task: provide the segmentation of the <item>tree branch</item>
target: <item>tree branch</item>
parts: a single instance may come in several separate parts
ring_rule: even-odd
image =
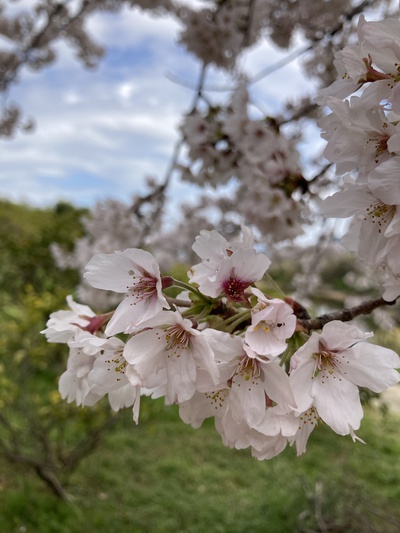
[[[338,320],[345,322],[350,321],[357,317],[357,316],[370,314],[373,310],[386,305],[394,305],[397,301],[388,302],[381,297],[374,300],[369,300],[351,308],[346,308],[342,310],[322,315],[313,319],[298,319],[298,324],[302,330],[306,331],[307,333],[313,330],[317,330],[322,329],[324,325],[331,321]]]
[[[313,49],[316,44],[326,39],[331,39],[342,30],[346,22],[350,22],[353,18],[375,2],[375,0],[364,0],[357,6],[356,6],[350,11],[344,14],[335,27],[327,31],[320,36],[316,36],[310,40],[310,44],[304,46],[294,51],[275,63],[268,66],[252,77],[248,85],[252,85],[279,70],[312,49]]]

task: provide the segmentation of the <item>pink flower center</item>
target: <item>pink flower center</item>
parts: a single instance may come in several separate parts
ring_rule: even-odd
[[[342,363],[348,364],[349,360],[343,352],[329,349],[324,345],[322,341],[319,341],[319,352],[314,353],[313,356],[315,360],[315,364],[312,379],[319,375],[323,384],[328,377],[338,378],[340,382],[341,377],[346,375],[345,367],[341,368]]]
[[[130,287],[128,287],[130,293],[135,296],[138,300],[142,300],[153,297],[157,295],[157,287],[158,279],[153,276],[151,276],[148,272],[144,272],[142,276],[137,277],[132,270],[128,273],[132,276],[133,281],[133,285]]]
[[[330,351],[326,349],[321,349],[321,351],[313,354],[315,359],[315,365],[314,369],[313,378],[320,374],[322,378],[326,378],[333,374],[337,367],[337,362],[335,354]]]
[[[362,78],[361,77],[358,83],[373,82],[381,80],[390,79],[393,77],[389,75],[375,69],[372,65],[372,61],[371,56],[366,57],[368,58],[363,58],[363,61],[366,66],[366,72]]]
[[[229,278],[223,281],[222,288],[224,293],[230,301],[239,302],[246,300],[246,298],[244,294],[244,290],[249,286],[249,282],[238,278],[234,274],[234,272],[232,272]]]
[[[188,348],[192,336],[190,332],[185,329],[179,324],[173,324],[175,325],[168,326],[165,330],[165,338],[167,343],[166,350],[173,352],[167,356],[170,357],[170,355],[175,355],[176,357],[180,357],[182,351]]]

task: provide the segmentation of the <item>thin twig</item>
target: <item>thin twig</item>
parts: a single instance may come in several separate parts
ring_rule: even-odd
[[[249,85],[253,85],[268,76],[300,57],[313,48],[318,43],[326,39],[330,39],[340,31],[343,29],[345,23],[351,21],[353,18],[375,2],[377,0],[365,0],[355,7],[349,12],[343,16],[343,17],[334,28],[320,36],[316,36],[312,39],[310,44],[302,47],[294,51],[275,63],[263,69],[250,80]]]
[[[145,223],[140,240],[137,247],[143,247],[146,239],[150,232],[153,226],[160,217],[164,207],[166,197],[165,194],[168,187],[172,179],[173,173],[176,168],[182,147],[185,141],[184,136],[181,136],[176,143],[173,152],[171,159],[162,182],[148,195],[138,199],[132,209],[136,216],[139,216],[141,206],[154,200],[157,201],[152,217]],[[202,96],[203,88],[207,69],[207,65],[203,63],[199,78],[195,95],[190,110],[187,114],[192,114],[196,108],[199,100]]]

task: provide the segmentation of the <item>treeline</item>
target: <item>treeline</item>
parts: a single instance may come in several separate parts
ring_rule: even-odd
[[[0,205],[0,319],[1,326],[0,343],[0,460],[20,465],[24,470],[28,467],[39,475],[58,496],[66,498],[65,483],[82,458],[94,448],[99,441],[103,428],[108,427],[113,420],[109,408],[82,409],[62,401],[57,386],[59,376],[63,372],[67,355],[65,346],[56,344],[50,345],[40,331],[44,329],[49,316],[54,310],[66,307],[65,299],[68,294],[73,294],[79,280],[79,273],[71,269],[61,270],[57,268],[50,250],[51,243],[57,242],[67,249],[72,249],[75,240],[84,233],[80,220],[87,210],[61,202],[50,208],[37,208],[1,200]]]

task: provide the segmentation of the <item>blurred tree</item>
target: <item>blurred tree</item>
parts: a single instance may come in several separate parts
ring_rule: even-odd
[[[71,269],[60,272],[56,267],[49,248],[50,243],[56,240],[69,248],[82,233],[80,218],[86,211],[64,203],[44,210],[0,201],[0,322],[2,326],[0,337],[0,455],[10,461],[33,469],[59,497],[67,498],[63,484],[82,459],[100,442],[103,431],[114,423],[114,417],[100,407],[89,412],[87,408],[79,409],[62,401],[57,390],[58,378],[65,364],[65,353],[61,346],[50,346],[38,332],[44,328],[49,314],[56,307],[64,306],[66,295],[73,292],[79,278],[79,273]]]

